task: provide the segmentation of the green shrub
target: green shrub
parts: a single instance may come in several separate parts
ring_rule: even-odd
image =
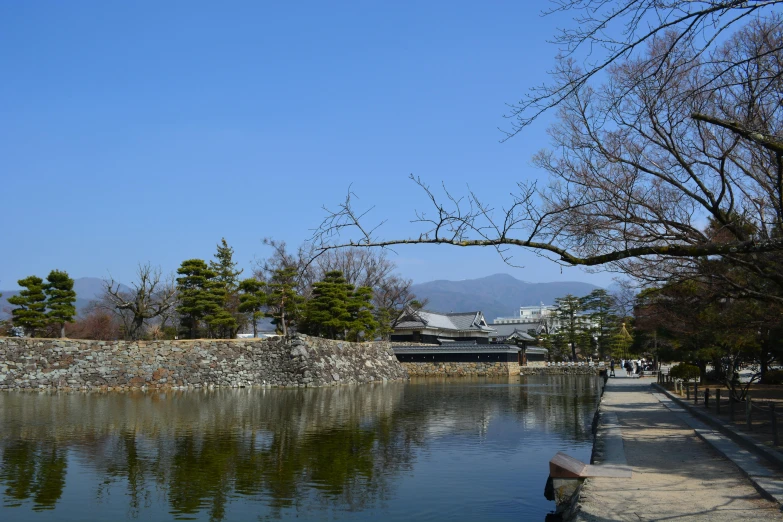
[[[671,376],[677,379],[681,379],[686,381],[694,379],[698,380],[700,377],[700,371],[697,366],[684,363],[681,363],[671,368],[670,373]]]
[[[763,383],[766,384],[778,385],[783,384],[783,370],[769,370],[765,372],[763,379]]]

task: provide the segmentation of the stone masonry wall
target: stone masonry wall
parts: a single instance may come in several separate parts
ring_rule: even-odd
[[[218,340],[159,341],[103,341],[52,339],[0,338],[0,389],[83,389],[124,390],[138,388],[240,387],[261,385],[274,386],[321,386],[407,379],[408,375],[394,355],[388,342],[349,343],[299,335],[294,338]]]
[[[587,366],[559,366],[543,367],[523,366],[520,373],[523,375],[598,375],[600,370],[604,370],[607,368],[594,366],[593,367]]]
[[[520,367],[518,363],[514,362],[488,362],[402,362],[401,364],[411,376],[499,376],[518,375],[520,372]]]

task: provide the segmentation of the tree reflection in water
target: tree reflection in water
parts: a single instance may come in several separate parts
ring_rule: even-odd
[[[125,518],[138,518],[144,510],[166,511],[180,518],[197,514],[222,521],[233,503],[251,501],[258,503],[257,511],[271,518],[284,518],[286,510],[309,511],[330,508],[342,511],[363,511],[393,500],[398,479],[415,469],[419,452],[444,437],[480,440],[495,418],[508,417],[523,430],[551,436],[553,440],[589,441],[589,419],[596,403],[595,379],[571,377],[536,379],[502,381],[481,380],[421,381],[320,389],[264,389],[122,394],[54,394],[0,393],[0,420],[2,424],[0,482],[4,489],[4,507],[26,510],[54,509],[68,480],[88,480],[99,504],[111,494],[111,504],[117,509],[117,488],[123,488]],[[90,472],[66,478],[67,466],[76,464]],[[458,501],[463,492],[451,492]]]

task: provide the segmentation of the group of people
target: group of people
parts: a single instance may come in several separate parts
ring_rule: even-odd
[[[648,367],[647,361],[645,359],[633,360],[627,360],[621,359],[619,366],[622,369],[626,371],[626,377],[642,377],[644,369]],[[611,358],[610,365],[610,377],[616,377],[615,372],[615,368],[617,364],[615,360]]]

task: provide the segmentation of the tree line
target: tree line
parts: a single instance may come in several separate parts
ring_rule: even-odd
[[[259,262],[250,277],[241,278],[243,271],[234,260],[234,249],[222,238],[211,261],[194,258],[183,261],[174,274],[167,275],[149,263],[138,265],[135,279],[127,287],[111,277],[103,281],[103,289],[98,300],[92,303],[81,317],[75,318],[73,282],[65,272],[53,271],[47,284],[33,276],[18,281],[23,288],[19,295],[9,299],[9,303],[16,306],[12,311],[11,325],[23,328],[27,336],[53,336],[44,327],[50,324],[59,324],[61,336],[107,340],[114,339],[235,338],[240,331],[251,331],[257,337],[259,321],[268,318],[278,334],[286,335],[295,331],[328,338],[355,341],[379,337],[388,338],[400,310],[416,299],[410,289],[413,282],[395,275],[396,266],[383,253],[355,249],[332,253],[311,264],[306,245],[290,252],[285,243],[264,240],[274,251],[270,257]]]
[[[48,275],[45,282],[40,277],[33,275],[22,279],[17,282],[22,289],[18,294],[7,299],[8,303],[15,306],[11,313],[13,327],[20,328],[27,336],[34,336],[42,334],[52,337],[56,336],[65,337],[65,324],[71,322],[76,314],[75,302],[76,294],[73,289],[74,282],[65,271],[52,270]]]
[[[546,314],[541,317],[538,329],[529,333],[537,337],[543,346],[549,350],[550,360],[557,362],[567,360],[575,361],[579,358],[598,357],[601,361],[607,357],[627,357],[632,340],[628,329],[632,329],[632,309],[628,301],[634,299],[627,288],[623,288],[618,294],[612,294],[603,289],[596,289],[586,296],[579,297],[569,294],[555,299],[555,307],[551,314]]]

